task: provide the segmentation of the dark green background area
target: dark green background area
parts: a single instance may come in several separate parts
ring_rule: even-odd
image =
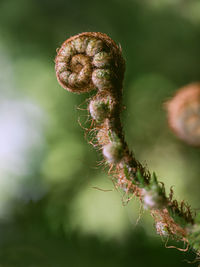
[[[28,155],[24,155],[24,162],[28,162],[28,170],[19,180],[19,188],[12,195],[9,191],[9,181],[16,178],[13,174],[0,175],[8,184],[8,194],[0,190],[0,195],[5,193],[3,213],[0,209],[0,267],[44,267],[115,266],[144,267],[149,266],[178,267],[190,266],[185,260],[192,260],[196,257],[191,250],[187,253],[165,248],[166,241],[156,236],[151,217],[145,213],[136,227],[139,205],[134,199],[125,208],[122,204],[121,195],[118,191],[107,193],[91,188],[95,186],[106,189],[113,189],[112,183],[97,164],[102,159],[85,140],[83,131],[78,123],[79,119],[84,126],[88,113],[76,109],[89,95],[74,95],[63,90],[58,84],[55,76],[54,65],[56,50],[68,37],[84,31],[95,31],[104,32],[121,45],[126,64],[123,102],[127,109],[121,114],[128,143],[138,159],[158,175],[159,180],[164,181],[168,191],[173,184],[176,197],[188,201],[196,209],[200,208],[199,149],[188,146],[176,138],[167,126],[166,115],[163,104],[172,97],[175,91],[186,84],[200,79],[199,63],[200,59],[200,1],[168,0],[56,0],[0,0],[0,97],[16,99],[15,101],[30,101],[40,109],[43,115],[38,120],[38,125],[32,133],[42,135],[39,149],[31,148]],[[26,127],[37,125],[37,117],[35,125],[28,119]],[[184,244],[169,242],[181,248]],[[23,142],[27,145],[32,141],[28,138]],[[1,124],[1,131],[5,130]]]

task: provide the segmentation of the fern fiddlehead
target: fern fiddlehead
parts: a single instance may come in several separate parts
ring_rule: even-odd
[[[80,94],[81,93],[97,90],[96,96],[91,97],[88,110],[93,120],[93,129],[96,133],[96,141],[98,146],[102,151],[105,161],[109,165],[116,180],[116,185],[128,193],[139,197],[145,208],[149,209],[155,221],[157,233],[163,236],[167,236],[177,240],[181,240],[194,245],[194,235],[200,236],[199,232],[194,230],[196,226],[194,218],[189,206],[183,201],[179,204],[173,197],[173,190],[171,189],[169,196],[166,195],[164,185],[158,181],[155,173],[151,174],[134,156],[130,151],[124,137],[120,116],[122,109],[122,86],[125,68],[125,62],[123,58],[121,48],[109,37],[105,34],[96,32],[85,32],[72,37],[66,40],[58,51],[55,61],[56,76],[61,86],[68,91]],[[194,246],[198,252],[200,248],[200,243],[199,246]]]
[[[169,101],[168,101],[166,105],[168,113],[168,117],[169,125],[175,134],[181,139],[187,143],[194,146],[200,146],[200,83],[192,83],[178,90],[174,97]]]

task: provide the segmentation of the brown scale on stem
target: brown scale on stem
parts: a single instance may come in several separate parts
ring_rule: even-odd
[[[188,226],[193,225],[194,221],[189,207],[183,201],[180,206],[173,198],[173,191],[171,190],[169,197],[166,196],[164,185],[158,182],[155,173],[151,175],[147,169],[137,160],[129,149],[124,137],[120,116],[122,109],[122,86],[125,68],[125,62],[122,56],[121,47],[116,44],[112,39],[105,34],[92,32],[85,32],[72,37],[68,39],[64,42],[59,50],[55,60],[56,65],[55,68],[58,81],[63,88],[67,90],[78,94],[97,90],[96,95],[91,98],[88,106],[88,110],[92,118],[92,122],[90,131],[96,135],[96,141],[92,140],[94,147],[98,146],[103,154],[105,163],[110,166],[110,170],[116,182],[116,186],[121,188],[122,190],[130,195],[139,197],[145,208],[149,209],[156,223],[157,232],[161,235],[166,236],[170,236],[175,239],[187,241]]]

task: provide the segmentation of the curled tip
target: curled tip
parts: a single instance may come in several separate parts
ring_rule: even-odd
[[[68,91],[77,93],[88,92],[95,89],[102,90],[121,89],[125,67],[125,63],[121,53],[121,50],[111,38],[105,34],[96,32],[86,32],[74,36],[66,40],[58,51],[55,61],[55,67],[57,79],[61,86]]]
[[[174,97],[166,103],[166,107],[168,116],[168,121],[169,125],[172,130],[176,135],[178,137],[187,143],[194,146],[200,146],[200,83],[192,83],[178,90]]]

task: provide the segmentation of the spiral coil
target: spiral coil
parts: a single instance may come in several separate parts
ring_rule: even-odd
[[[72,37],[65,41],[60,48],[56,57],[56,64],[55,68],[58,81],[64,89],[67,89],[68,91],[77,93],[88,92],[95,89],[102,90],[121,89],[125,65],[120,49],[112,39],[105,34],[100,33],[86,32]]]
[[[178,137],[187,143],[194,146],[200,146],[200,83],[192,83],[178,90],[176,94],[166,105],[168,114],[168,118],[169,126]]]

